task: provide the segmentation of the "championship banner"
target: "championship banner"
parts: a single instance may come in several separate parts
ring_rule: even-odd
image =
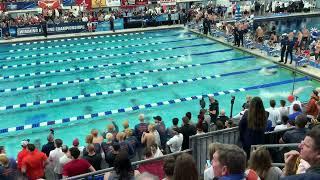
[[[176,5],[176,0],[160,0],[160,4],[163,5]]]
[[[135,4],[135,0],[121,0],[121,7],[124,8],[135,8],[136,7]]]
[[[121,6],[121,4],[120,0],[106,0],[106,7],[117,7]]]
[[[52,9],[56,9],[60,7],[60,0],[42,0],[38,1],[38,6],[43,9],[50,9],[48,8]]]
[[[135,4],[138,5],[147,5],[148,4],[148,0],[135,0]]]
[[[91,3],[91,7],[94,8],[102,8],[107,7],[106,4],[106,0],[92,0]]]
[[[85,7],[85,9],[90,9],[88,10],[92,9],[92,5],[91,7],[92,3],[92,0],[75,0],[75,3],[76,5]]]

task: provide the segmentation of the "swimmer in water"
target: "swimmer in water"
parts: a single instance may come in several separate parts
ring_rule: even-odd
[[[273,75],[277,73],[277,69],[273,68],[271,69],[263,68],[258,72],[261,74],[266,75],[270,76],[268,75]]]

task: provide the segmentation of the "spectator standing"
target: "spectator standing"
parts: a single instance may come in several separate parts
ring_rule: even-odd
[[[229,118],[230,117],[226,116],[225,111],[226,110],[222,109],[221,108],[220,115],[217,119],[217,121],[221,121],[223,125],[224,124],[225,124],[227,120],[228,122]]]
[[[161,145],[160,147],[161,149],[165,149],[166,144],[167,140],[167,136],[166,129],[164,122],[163,122],[161,117],[159,116],[155,116],[157,117],[153,117],[155,121],[155,127],[160,136]]]
[[[180,150],[185,150],[189,148],[189,137],[196,134],[196,127],[194,125],[190,124],[189,119],[189,118],[185,116],[185,117],[182,118],[183,124],[183,126],[181,128],[181,132],[183,136],[183,137],[182,149]]]
[[[93,141],[92,141],[95,145],[96,143],[101,144],[103,141],[103,137],[101,136],[99,136],[99,131],[96,129],[92,129],[91,132],[92,138],[93,136]]]
[[[47,144],[46,144],[42,146],[42,150],[41,151],[46,154],[47,157],[49,157],[50,151],[54,150],[55,149],[54,140],[54,136],[51,130],[51,133],[48,135],[47,140],[48,141]]]
[[[173,131],[174,136],[168,140],[166,144],[168,145],[171,153],[182,151],[181,150],[183,139],[183,134],[182,136],[181,132],[179,128],[175,128],[171,131]]]
[[[83,146],[79,147],[79,142],[78,138],[76,138],[74,139],[72,145],[73,143],[73,147],[77,148],[80,152],[80,157],[84,156],[83,155],[83,151],[84,147]]]
[[[148,131],[143,133],[142,137],[141,138],[141,142],[143,145],[144,143],[146,147],[150,147],[152,144],[157,143],[156,137],[154,133],[156,130],[155,131],[154,126],[153,124],[149,124],[148,129]],[[160,138],[158,138],[158,143],[160,142]]]
[[[120,149],[127,152],[130,155],[128,156],[132,156],[134,155],[132,146],[131,145],[128,141],[125,141],[126,134],[123,132],[119,132],[116,137],[117,140],[120,146]]]
[[[89,171],[94,172],[95,170],[91,164],[86,160],[82,159],[79,158],[80,154],[80,151],[76,148],[72,147],[74,148],[70,148],[69,150],[71,157],[72,160],[63,166],[63,178],[65,178],[82,174],[89,172]]]
[[[308,121],[306,116],[302,114],[296,117],[295,124],[295,129],[285,132],[282,137],[279,141],[279,143],[298,143],[302,141],[305,137],[307,132],[307,130],[305,127]]]
[[[173,137],[174,136],[173,131],[173,129],[178,128],[178,124],[179,120],[178,118],[173,118],[172,121],[172,125],[173,123],[172,127],[168,128],[167,129],[167,136],[169,139]]]
[[[15,160],[7,157],[5,154],[0,154],[0,179],[3,180],[13,180],[17,179],[18,174],[17,171],[17,164]]]
[[[302,108],[301,102],[297,100],[296,99],[293,95],[289,95],[291,96],[288,96],[288,100],[291,104],[289,108],[289,114],[292,114],[293,112],[293,108],[294,104],[298,104],[299,106],[300,111]]]
[[[34,144],[28,144],[27,146],[28,154],[22,161],[22,165],[21,169],[22,173],[25,173],[29,180],[35,180],[40,178],[44,178],[45,175],[44,170],[46,164],[47,158],[46,154],[37,150],[35,148]]]
[[[139,124],[135,125],[135,126],[134,130],[135,129],[134,133],[138,140],[137,148],[138,158],[141,159],[143,158],[143,150],[145,146],[144,146],[142,142],[141,144],[141,140],[143,133],[145,133],[148,129],[148,123],[145,123],[144,120],[144,114],[140,114],[138,118],[140,122]]]
[[[129,154],[129,158],[135,160],[136,160],[136,150],[138,142],[137,138],[134,136],[133,135],[132,130],[128,128],[126,129],[125,130],[126,137],[125,141],[130,145],[128,146],[131,146],[133,152],[131,156]]]
[[[55,139],[54,143],[55,145],[55,149],[50,152],[49,157],[49,162],[52,164],[56,179],[61,179],[62,177],[62,172],[60,168],[59,167],[59,160],[64,154],[61,147],[62,147],[63,141],[60,139]]]
[[[63,172],[63,166],[72,160],[70,159],[68,154],[69,150],[68,146],[64,145],[63,145],[61,149],[64,154],[61,158],[60,156],[59,163],[60,172]]]
[[[313,118],[317,117],[317,116],[319,112],[317,108],[316,102],[319,101],[318,91],[314,90],[313,90],[311,94],[310,100],[309,101],[306,107],[306,113],[309,117],[310,115],[312,119]]]
[[[88,148],[88,154],[83,157],[86,160],[93,166],[95,170],[101,170],[101,164],[102,158],[100,152],[98,155],[95,151],[94,145],[93,144],[89,144],[91,145],[88,145],[87,150]]]
[[[106,158],[108,154],[111,153],[111,152],[113,148],[112,149],[113,143],[113,135],[111,133],[107,133],[106,138],[106,142],[102,142],[101,145],[102,151],[104,152],[105,156]],[[107,161],[107,158],[104,159]]]
[[[250,153],[251,145],[262,144],[264,143],[264,134],[266,127],[267,123],[268,113],[265,111],[264,106],[262,100],[258,97],[254,97],[250,102],[249,109],[245,113],[240,121],[239,125],[240,135],[240,140],[242,144],[243,148],[249,157]]]
[[[176,158],[176,160],[173,178],[175,180],[198,180],[199,178],[199,176],[198,171],[197,171],[195,162],[190,154],[184,153],[180,155]]]
[[[27,156],[28,154],[27,146],[29,143],[29,139],[21,141],[22,150],[18,153],[17,158],[17,166],[19,171],[21,171],[22,162],[23,158]]]
[[[109,19],[110,27],[110,31],[111,29],[114,33],[115,32],[114,21],[115,21],[115,17],[113,13],[112,12]]]
[[[120,146],[118,142],[117,144],[116,142],[112,144],[112,147],[110,152],[107,152],[109,153],[105,155],[105,159],[106,163],[110,166],[108,167],[113,167],[114,165],[115,157],[119,154],[120,150]]]
[[[284,100],[280,100],[280,105],[279,109],[280,113],[280,117],[287,116],[289,115],[289,111],[287,106],[286,108],[286,101]]]
[[[215,123],[219,114],[219,102],[216,100],[215,100],[213,96],[209,96],[210,105],[209,106],[209,112],[211,119],[211,123]]]
[[[302,114],[301,111],[300,106],[298,104],[294,104],[293,107],[293,113],[291,114],[289,114],[288,119],[289,117],[289,121],[293,121],[294,122],[296,117],[301,114]]]
[[[280,111],[275,107],[276,105],[276,101],[272,99],[271,101],[270,99],[270,107],[265,110],[269,112],[269,115],[268,120],[271,120],[272,122],[272,127],[274,128],[277,124],[281,122],[281,120]]]

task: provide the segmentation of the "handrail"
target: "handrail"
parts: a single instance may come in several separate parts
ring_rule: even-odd
[[[263,147],[270,148],[279,147],[277,148],[286,147],[296,147],[300,144],[298,143],[290,143],[288,144],[267,144],[253,145],[250,147],[254,148]]]
[[[168,154],[155,158],[148,159],[134,162],[133,161],[132,166],[146,163],[158,160],[161,160],[167,157],[171,156],[175,156],[179,155],[183,153],[188,153],[192,151],[191,149],[187,149],[187,150],[182,151]],[[94,172],[90,172],[88,173],[75,176],[66,178],[68,180],[73,180],[80,179],[88,177],[92,177],[97,175],[101,175],[107,172],[109,172],[113,170],[115,168],[111,167],[113,168],[108,168],[100,170]]]

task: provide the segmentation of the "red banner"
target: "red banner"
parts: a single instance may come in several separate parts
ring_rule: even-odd
[[[75,0],[75,3],[79,6],[83,6],[87,9],[92,9],[92,1],[90,0]]]
[[[5,7],[4,3],[0,3],[0,11],[2,11],[6,8]]]
[[[147,5],[148,4],[148,0],[135,0],[135,4],[138,5]]]

